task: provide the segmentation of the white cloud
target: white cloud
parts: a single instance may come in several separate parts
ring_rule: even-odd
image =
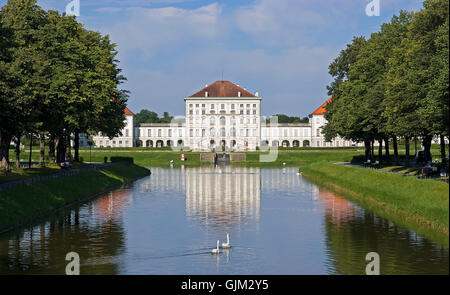
[[[158,52],[166,52],[175,49],[179,49],[184,42],[196,42],[215,38],[219,31],[219,17],[221,13],[221,7],[216,3],[190,10],[172,7],[157,8],[153,9],[137,7],[130,7],[122,10],[122,16],[110,26],[106,26],[102,23],[103,27],[101,31],[109,33],[114,41],[119,44],[119,49],[124,55],[131,54],[135,55],[137,51],[142,58],[147,59],[153,56]]]
[[[357,1],[339,0],[258,0],[250,5],[242,7],[235,12],[236,25],[243,31],[253,36],[263,44],[278,45],[294,45],[306,40],[314,39],[313,34],[319,33],[328,28],[338,26],[342,23],[345,16],[350,11],[355,10],[358,5]]]

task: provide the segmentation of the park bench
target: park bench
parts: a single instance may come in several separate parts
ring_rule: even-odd
[[[374,168],[379,168],[380,167],[380,163],[377,159],[375,162],[371,163],[371,167]]]
[[[438,169],[437,167],[423,167],[421,170],[421,176],[426,178],[431,176],[435,173],[437,173]]]
[[[363,163],[363,167],[369,167],[371,164],[371,160],[370,159],[368,160]]]
[[[62,162],[61,164],[60,162],[60,167],[63,169],[67,169],[71,167],[71,164],[68,162]]]

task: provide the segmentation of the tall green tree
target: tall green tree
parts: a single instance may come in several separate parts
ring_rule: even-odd
[[[14,44],[12,48],[10,60],[7,65],[11,78],[7,79],[10,89],[5,108],[0,131],[2,167],[8,170],[9,150],[9,143],[14,135],[19,139],[22,133],[33,133],[39,125],[37,118],[40,114],[39,103],[40,88],[42,80],[40,76],[42,72],[42,56],[38,48],[38,32],[42,26],[46,21],[46,12],[37,5],[35,0],[9,0],[0,12],[2,26],[11,32],[10,41]]]

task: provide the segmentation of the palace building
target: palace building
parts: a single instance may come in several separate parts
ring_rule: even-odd
[[[134,114],[127,108],[125,109],[126,125],[121,136],[112,139],[99,135],[93,137],[94,147],[168,147],[188,149],[198,151],[224,150],[229,151],[252,151],[262,146],[303,147],[339,147],[361,145],[341,138],[336,138],[330,142],[326,142],[321,131],[322,126],[326,123],[324,116],[326,104],[331,100],[329,99],[310,115],[309,123],[294,123],[290,124],[278,123],[273,117],[268,124],[265,118],[261,116],[261,106],[262,98],[258,92],[252,93],[229,81],[217,81],[210,85],[206,85],[203,89],[192,95],[184,98],[185,104],[185,118],[176,118],[170,123],[146,123],[136,124]],[[87,145],[82,141],[79,145]]]

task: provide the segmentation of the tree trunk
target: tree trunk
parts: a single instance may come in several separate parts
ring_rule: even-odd
[[[365,161],[367,162],[370,158],[370,141],[366,140],[364,141],[365,151]]]
[[[372,140],[371,143],[371,161],[373,161],[375,157],[374,152],[374,140]]]
[[[64,136],[60,135],[58,135],[56,141],[56,153],[57,151],[56,158],[56,162],[58,163],[65,162],[65,149],[66,151],[64,140]]]
[[[30,143],[29,156],[29,160],[28,167],[31,168],[32,154],[32,150],[33,136],[31,132],[30,134]]]
[[[398,165],[399,165],[398,148],[397,136],[394,135],[393,138],[393,144],[394,152],[395,164]]]
[[[79,162],[79,130],[75,130],[74,141],[74,160],[75,162]]]
[[[414,155],[418,154],[417,153],[417,137],[414,137],[414,147],[415,151],[414,149]]]
[[[383,140],[381,139],[377,142],[379,142],[378,155],[378,160],[381,166],[383,154]]]
[[[15,144],[16,144],[15,151],[16,160],[15,161],[15,166],[16,168],[20,168],[20,143],[21,143],[20,139],[21,135],[19,134],[16,135]]]
[[[444,135],[440,135],[440,143],[441,157],[442,163],[445,168],[447,164],[445,160],[446,158],[446,154],[445,141],[445,137]]]
[[[390,150],[389,139],[387,136],[385,139],[385,148],[386,160],[387,164],[390,164],[391,163],[390,154]]]
[[[425,159],[427,162],[432,160],[431,152],[432,136],[426,135],[428,136],[424,136],[423,140],[423,144],[424,148]]]
[[[409,139],[407,136],[405,139],[405,166],[410,166],[409,157],[410,159],[410,144]]]
[[[12,137],[13,136],[5,132],[0,132],[0,155],[1,167],[6,171],[10,171],[9,158],[9,148]]]
[[[44,134],[40,134],[40,159],[39,163],[40,167],[45,167],[45,138]]]
[[[65,137],[66,141],[65,139],[66,147],[66,157],[67,161],[71,161],[72,160],[71,149],[70,135],[68,135]]]
[[[52,134],[50,135],[49,146],[49,160],[51,163],[55,163],[56,162],[55,155],[55,140],[56,140],[54,135]]]

